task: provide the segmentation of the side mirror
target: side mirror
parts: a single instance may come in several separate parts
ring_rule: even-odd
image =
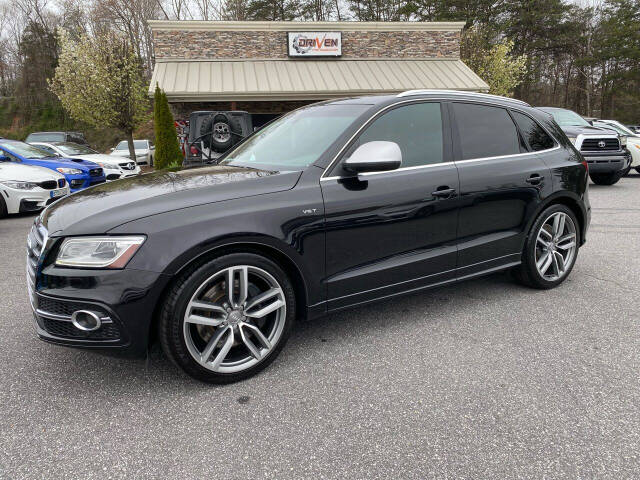
[[[594,126],[594,121],[592,120],[587,120],[588,123],[592,126]]]
[[[113,147],[109,149],[111,150],[109,151],[113,152],[115,149],[115,147]]]
[[[402,162],[402,156],[400,148],[397,143],[386,141],[372,141],[359,146],[353,153],[343,164],[344,169],[351,172],[358,173],[395,170],[401,166]]]

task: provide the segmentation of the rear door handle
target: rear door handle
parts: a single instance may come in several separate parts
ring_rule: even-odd
[[[544,178],[544,177],[537,174],[533,174],[528,178],[526,180],[527,183],[534,185],[538,185]]]
[[[437,191],[432,192],[432,196],[433,196],[437,198],[449,198],[455,194],[456,190],[452,188],[446,187],[438,187]]]

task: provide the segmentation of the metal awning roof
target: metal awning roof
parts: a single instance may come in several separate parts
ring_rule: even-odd
[[[166,93],[170,101],[232,101],[307,100],[333,98],[345,96],[371,94],[392,94],[411,89],[450,89],[472,91],[487,91],[489,86],[459,59],[344,59],[264,60],[243,59],[239,60],[161,60],[155,65],[149,92],[152,97],[156,82]]]

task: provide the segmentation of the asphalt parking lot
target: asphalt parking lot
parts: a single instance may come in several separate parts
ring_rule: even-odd
[[[24,267],[25,238],[33,216],[18,216],[0,222],[0,478],[168,478],[191,479],[410,478],[526,478],[617,479],[640,478],[640,174],[632,174],[613,187],[591,186],[592,224],[572,275],[559,289],[543,292],[520,287],[503,274],[333,315],[318,321],[299,323],[281,357],[262,374],[242,383],[221,387],[200,384],[183,375],[155,349],[147,361],[118,359],[44,344],[35,337],[26,293]]]

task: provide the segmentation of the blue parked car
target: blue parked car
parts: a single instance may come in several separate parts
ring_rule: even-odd
[[[45,167],[56,171],[64,175],[69,185],[71,193],[106,181],[105,175],[102,168],[96,163],[84,160],[74,159],[69,159],[53,156],[49,153],[36,147],[23,142],[5,139],[0,139],[0,157],[6,157],[11,161],[24,164]]]

